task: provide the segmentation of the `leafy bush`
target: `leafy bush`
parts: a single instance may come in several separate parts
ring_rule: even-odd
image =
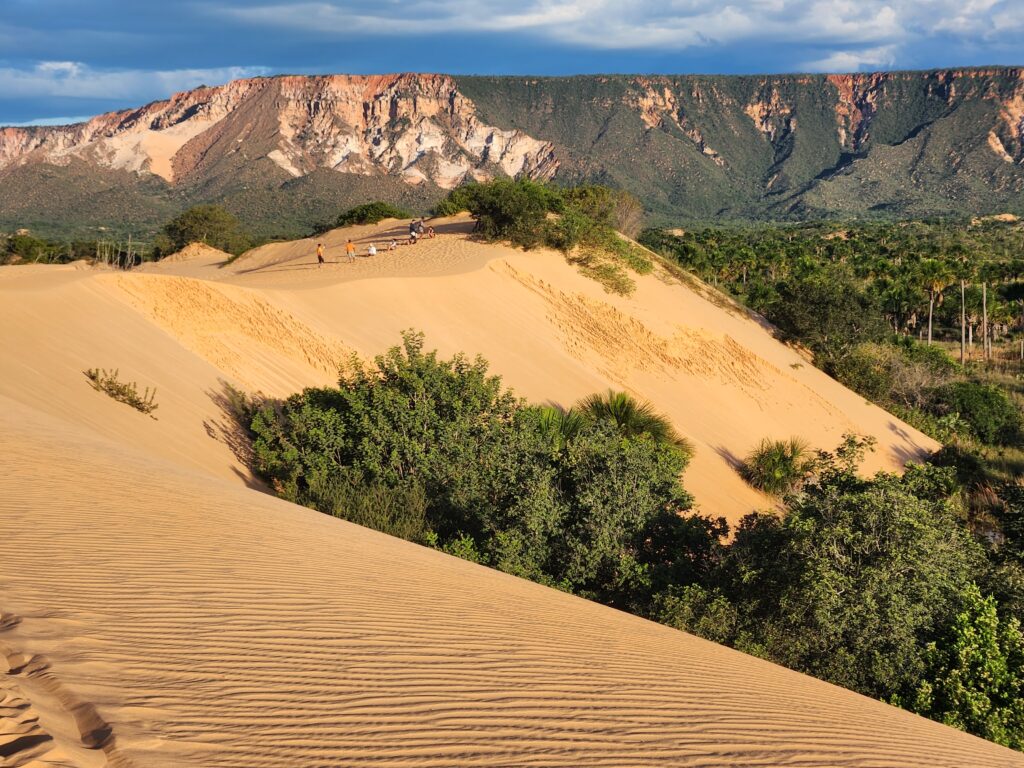
[[[801,485],[812,465],[807,444],[798,438],[791,438],[787,440],[772,440],[765,438],[744,461],[741,468],[741,475],[752,486],[774,496],[782,496],[795,490]]]
[[[1021,428],[1021,413],[1004,390],[994,385],[968,381],[959,381],[942,387],[935,395],[934,411],[940,414],[956,413],[968,423],[979,439],[988,444],[1009,444],[1019,439]]]
[[[627,295],[636,286],[622,267],[644,274],[653,270],[653,263],[642,248],[620,237],[613,227],[622,226],[635,230],[642,210],[633,198],[626,193],[594,184],[562,189],[526,180],[498,179],[490,182],[464,185],[453,190],[434,210],[436,215],[450,215],[467,210],[476,218],[478,234],[489,240],[506,240],[525,249],[543,245],[563,251],[586,274],[602,283],[609,291]]]
[[[548,214],[556,205],[557,194],[544,185],[525,179],[516,180],[498,179],[488,183],[462,187],[461,193],[469,196],[468,202],[469,210],[477,221],[477,230],[484,237],[491,240],[506,240],[525,248],[531,248],[543,243],[545,234],[544,229]]]
[[[238,220],[235,216],[222,207],[215,205],[199,205],[188,209],[164,226],[163,233],[168,239],[170,249],[178,250],[193,242],[201,242],[224,251],[237,254],[246,249],[251,239],[244,233]]]
[[[924,653],[927,667],[924,680],[918,685],[907,703],[912,710],[946,724],[1018,750],[1024,749],[1024,639],[1019,620],[999,617],[994,597],[984,597],[978,587],[972,584],[965,592],[964,607],[957,615],[949,634],[941,643],[931,642]]]
[[[328,514],[404,539],[421,543],[425,542],[429,530],[426,519],[427,501],[422,487],[414,482],[392,487],[381,483],[368,483],[356,477],[346,477],[345,472],[333,475],[319,476],[312,478],[311,495],[317,498],[319,508]]]
[[[689,459],[686,447],[659,415],[625,395],[610,395],[569,411],[528,406],[503,389],[482,360],[470,361],[460,356],[446,361],[423,349],[422,335],[406,334],[403,345],[377,358],[370,369],[353,364],[336,388],[310,389],[281,403],[265,403],[251,420],[256,468],[285,498],[451,552],[468,553],[478,562],[620,606],[639,609],[649,603],[655,586],[703,568],[722,531],[716,522],[679,516],[691,503],[678,478]]]
[[[822,458],[816,474],[791,501],[784,517],[760,514],[744,518],[728,551],[720,582],[725,596],[735,605],[741,619],[737,647],[873,697],[887,699],[918,684],[927,667],[925,644],[950,623],[983,561],[980,549],[961,524],[952,471],[931,467],[911,468],[904,477],[881,474],[870,480],[859,478],[853,465],[834,456]]]
[[[477,192],[478,185],[473,183],[457,187],[450,191],[448,195],[437,203],[432,212],[436,217],[453,216],[465,212],[470,211]]]
[[[119,369],[109,372],[105,369],[92,368],[85,371],[84,373],[95,390],[105,393],[116,401],[124,403],[143,413],[157,418],[151,414],[160,406],[155,402],[156,388],[151,390],[147,387],[144,393],[139,394],[136,382],[120,382],[119,377]]]
[[[922,344],[909,338],[895,343],[864,342],[854,347],[849,354],[834,362],[833,373],[840,381],[872,401],[891,407],[918,409],[929,407],[936,389],[960,373],[960,367],[939,347]]]
[[[819,275],[787,284],[780,289],[778,302],[773,306],[769,319],[778,325],[788,336],[809,346],[824,369],[830,373],[860,342],[880,340],[885,332],[885,326],[875,300],[841,271]]]
[[[376,224],[383,220],[389,218],[402,219],[413,218],[411,213],[385,202],[377,201],[354,207],[340,214],[335,223],[335,227],[343,227],[357,225]]]

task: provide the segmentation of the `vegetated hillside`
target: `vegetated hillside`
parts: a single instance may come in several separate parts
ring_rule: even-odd
[[[1024,184],[1022,130],[1024,82],[1018,68],[844,75],[600,77],[516,79],[510,78],[459,78],[460,89],[475,102],[483,118],[552,140],[560,164],[558,178],[594,178],[638,194],[656,219],[751,219],[892,214],[913,215],[991,210],[1001,204],[1019,210],[1024,203]]]
[[[137,235],[147,233],[168,211],[199,202],[224,202],[257,234],[296,236],[338,209],[366,199],[383,199],[422,211],[454,185],[500,175],[521,175],[564,183],[598,181],[627,189],[642,200],[654,223],[685,220],[897,216],[1024,211],[1024,74],[1018,67],[845,75],[718,76],[451,77],[436,75],[263,77],[185,92],[136,110],[103,115],[78,126],[0,129],[0,227],[32,226],[41,234],[76,234],[122,221],[104,190],[116,179],[120,206],[132,211]]]

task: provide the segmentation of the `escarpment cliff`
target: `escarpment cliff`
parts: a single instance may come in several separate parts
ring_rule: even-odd
[[[640,197],[654,221],[842,216],[1024,213],[1024,71],[1020,67],[859,74],[726,77],[705,76],[457,77],[429,74],[290,76],[244,80],[184,92],[137,109],[106,114],[74,126],[0,129],[0,225],[69,228],[106,225],[119,208],[134,212],[143,226],[169,209],[196,202],[224,202],[256,229],[293,235],[343,205],[377,197],[423,210],[454,185],[505,175],[569,183],[588,179],[622,187]]]

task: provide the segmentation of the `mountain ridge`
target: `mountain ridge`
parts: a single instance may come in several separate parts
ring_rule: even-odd
[[[63,214],[66,228],[77,230],[112,222],[97,219],[101,206],[89,195],[88,168],[117,175],[120,195],[131,199],[142,229],[154,227],[166,210],[198,202],[224,202],[256,231],[296,234],[370,190],[359,180],[388,181],[379,196],[424,210],[446,190],[465,182],[509,175],[565,183],[596,181],[623,187],[639,197],[655,222],[967,214],[1024,210],[1024,68],[980,67],[959,69],[863,73],[728,76],[696,75],[459,76],[405,73],[385,75],[277,75],[196,88],[134,109],[109,113],[69,126],[0,128],[0,225],[56,229]],[[320,174],[300,200],[289,201],[288,185]],[[53,187],[61,187],[62,207],[45,204]]]

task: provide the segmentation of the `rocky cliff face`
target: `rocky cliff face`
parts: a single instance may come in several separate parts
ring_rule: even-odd
[[[929,216],[1024,212],[1024,68],[996,68],[837,75],[717,76],[453,77],[440,75],[292,76],[253,79],[197,89],[133,110],[103,115],[79,125],[48,128],[0,128],[0,226],[13,227],[60,221],[110,227],[110,210],[157,223],[185,204],[210,201],[229,206],[249,225],[267,234],[303,234],[305,227],[336,214],[338,207],[380,198],[423,211],[447,189],[466,181],[504,175],[572,182],[591,180],[625,188],[643,201],[653,223],[846,216]]]
[[[344,76],[264,78],[236,81],[223,86],[192,90],[135,110],[102,115],[84,124],[49,128],[7,128],[0,130],[0,167],[39,161],[62,165],[77,157],[105,167],[159,175],[171,182],[189,178],[203,165],[211,165],[210,151],[229,153],[244,148],[250,158],[256,149],[294,177],[302,176],[322,167],[361,175],[397,174],[411,185],[429,181],[448,189],[468,178],[485,179],[498,173],[548,179],[559,167],[551,144],[515,130],[503,130],[486,124],[477,117],[473,103],[462,95],[451,78],[432,75],[363,76]]]

